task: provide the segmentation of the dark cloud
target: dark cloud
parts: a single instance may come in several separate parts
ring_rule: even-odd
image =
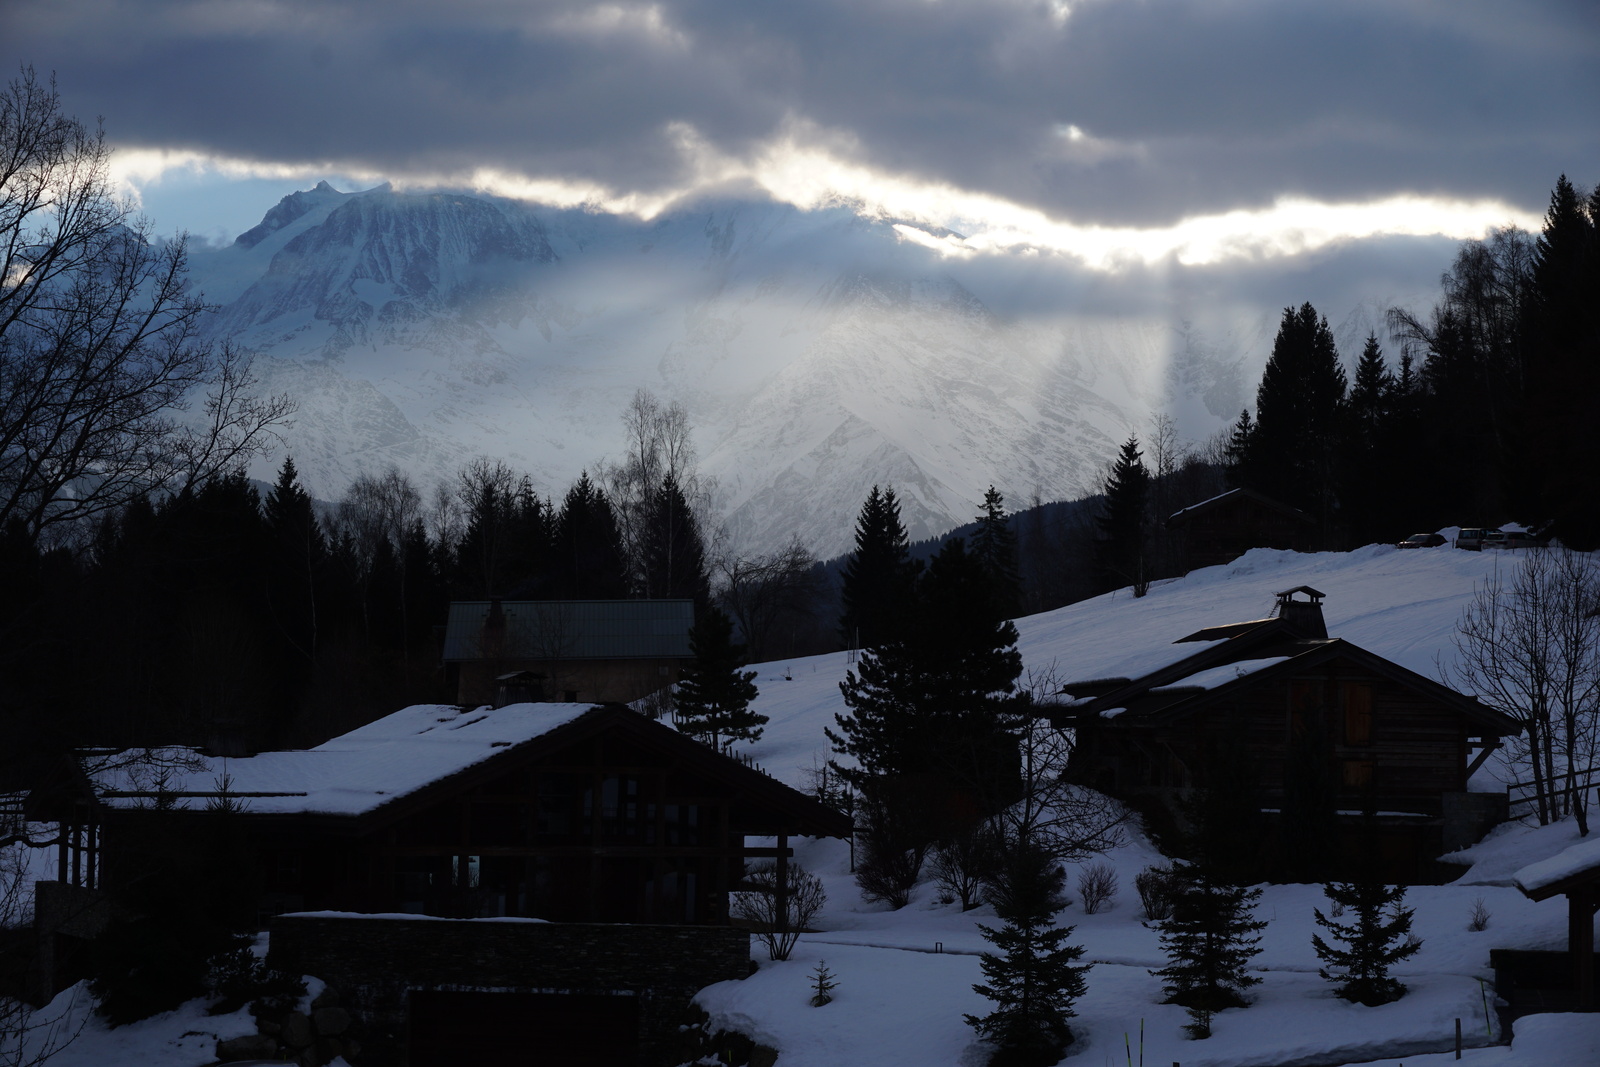
[[[717,149],[737,156],[798,121],[844,135],[858,161],[897,173],[995,193],[1077,221],[1150,222],[1268,202],[1285,192],[1337,201],[1410,192],[1499,197],[1537,211],[1558,172],[1589,184],[1600,178],[1600,8],[1587,0],[1559,3],[1441,0],[1305,3],[1282,0],[1080,0],[1063,23],[1046,3],[901,0],[664,0],[657,4],[492,0],[352,2],[321,0],[6,0],[0,7],[1,58],[58,73],[64,97],[79,115],[102,115],[120,143],[191,148],[268,161],[320,162],[393,173],[483,166],[604,183],[623,191],[671,190],[686,180],[671,125],[688,124]],[[1070,124],[1088,136],[1074,141],[1059,132]]]

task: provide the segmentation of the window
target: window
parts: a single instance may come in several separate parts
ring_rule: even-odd
[[[1372,731],[1372,693],[1370,685],[1363,683],[1347,683],[1342,686],[1344,717],[1344,744],[1355,746],[1371,745]]]

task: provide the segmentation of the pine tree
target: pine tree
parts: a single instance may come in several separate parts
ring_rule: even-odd
[[[977,517],[978,527],[972,538],[972,554],[983,567],[990,585],[991,610],[997,620],[1012,619],[1021,615],[1022,586],[1017,557],[1016,535],[1005,513],[1003,496],[991,485],[985,495],[982,514]]]
[[[1335,984],[1339,997],[1371,1007],[1397,1000],[1406,994],[1406,985],[1389,975],[1389,967],[1413,956],[1421,948],[1421,940],[1411,933],[1413,911],[1403,906],[1405,885],[1390,886],[1369,877],[1354,881],[1326,883],[1323,889],[1328,898],[1354,918],[1344,924],[1324,915],[1320,909],[1314,909],[1315,922],[1346,948],[1335,948],[1316,933],[1312,939],[1317,956],[1329,966],[1319,969],[1319,976]]]
[[[551,559],[555,596],[560,599],[622,599],[628,596],[627,566],[615,515],[605,492],[596,486],[585,471],[567,492],[553,525]]]
[[[990,896],[1002,925],[997,928],[979,924],[980,933],[996,950],[982,953],[979,962],[986,982],[974,985],[973,990],[995,1002],[995,1009],[985,1016],[965,1015],[966,1022],[996,1046],[991,1067],[1046,1067],[1059,1061],[1074,1038],[1067,1021],[1074,1016],[1073,1003],[1086,992],[1086,975],[1091,965],[1077,963],[1084,951],[1083,946],[1066,944],[1074,928],[1055,926],[1054,918],[1066,902],[1061,892],[1065,877],[1057,863],[1044,851],[1025,842],[1011,848],[999,891]]]
[[[1255,425],[1244,467],[1250,481],[1243,483],[1281,501],[1304,508],[1323,520],[1325,537],[1335,516],[1337,460],[1346,378],[1328,322],[1307,302],[1298,309],[1286,308],[1257,392]]]
[[[1253,919],[1253,907],[1262,890],[1227,883],[1215,875],[1208,863],[1179,861],[1173,868],[1177,883],[1171,917],[1160,924],[1160,942],[1169,962],[1167,967],[1150,973],[1162,979],[1165,1001],[1188,1007],[1197,1019],[1190,1029],[1194,1037],[1209,1037],[1209,1015],[1227,1008],[1248,1006],[1244,991],[1262,981],[1247,970],[1250,960],[1259,953],[1260,933],[1267,923]]]
[[[669,473],[657,491],[644,534],[643,555],[647,596],[658,598],[693,598],[698,611],[710,605],[710,588],[705,549],[696,518],[675,477]]]
[[[759,739],[767,717],[751,710],[748,705],[759,694],[754,682],[757,671],[741,672],[738,668],[744,664],[744,647],[732,642],[732,622],[724,612],[712,605],[701,611],[690,634],[690,645],[693,658],[677,688],[675,698],[676,716],[680,727],[685,733],[705,739],[715,748],[723,739],[755,741]]]
[[[1150,477],[1143,461],[1136,437],[1130,437],[1124,444],[1103,488],[1104,502],[1098,521],[1100,537],[1096,547],[1105,588],[1112,589],[1128,583],[1137,598],[1145,595],[1150,584],[1149,561],[1150,526],[1148,516]]]
[[[840,685],[849,713],[835,716],[839,731],[826,730],[837,754],[854,758],[854,766],[829,765],[859,789],[877,777],[897,778],[933,774],[971,793],[997,788],[991,780],[997,760],[1004,761],[1008,743],[1014,765],[1013,722],[1015,683],[1021,669],[1016,627],[1009,621],[995,621],[973,607],[986,598],[985,574],[958,537],[945,544],[913,591],[917,594],[914,626],[906,637],[869,649]]]
[[[1229,484],[1236,488],[1251,485],[1254,481],[1249,465],[1251,446],[1255,426],[1249,410],[1244,409],[1233,426],[1224,452],[1226,472]]]
[[[875,648],[902,636],[919,565],[910,559],[908,537],[900,518],[899,504],[892,489],[882,490],[874,486],[861,510],[856,526],[855,549],[844,566],[841,593],[843,609],[841,620],[842,636],[848,648]]]

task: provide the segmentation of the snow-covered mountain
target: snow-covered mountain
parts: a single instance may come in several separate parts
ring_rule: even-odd
[[[265,389],[292,394],[299,407],[288,445],[313,492],[335,498],[354,474],[396,463],[423,486],[449,475],[473,454],[491,454],[531,473],[541,490],[558,496],[578,473],[622,449],[621,411],[641,385],[689,409],[704,473],[713,476],[737,547],[768,548],[796,533],[823,556],[846,549],[856,511],[873,483],[895,486],[912,537],[928,536],[969,520],[991,482],[1015,505],[1089,490],[1122,438],[1147,428],[1154,411],[1172,411],[1192,438],[1232,421],[1246,397],[1269,323],[1248,324],[1243,336],[1201,337],[1186,325],[1070,307],[1024,315],[998,313],[893,220],[864,218],[846,205],[815,211],[732,197],[648,221],[452,193],[340,192],[325,184],[286,197],[230,248],[195,250],[191,278],[220,309],[213,332],[254,349]],[[276,456],[253,473],[269,478]]]

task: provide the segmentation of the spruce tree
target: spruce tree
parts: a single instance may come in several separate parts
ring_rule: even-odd
[[[1225,470],[1229,484],[1235,488],[1250,486],[1254,481],[1249,463],[1255,424],[1248,409],[1244,409],[1232,427],[1224,452]]]
[[[1325,883],[1326,896],[1354,919],[1341,923],[1314,909],[1315,922],[1329,933],[1331,939],[1347,946],[1337,949],[1315,933],[1312,938],[1315,952],[1329,966],[1318,969],[1321,977],[1335,984],[1339,997],[1371,1007],[1401,999],[1407,986],[1389,975],[1389,968],[1417,953],[1422,942],[1411,933],[1413,911],[1402,904],[1407,887],[1398,884],[1390,886],[1368,877],[1357,881]]]
[[[1255,422],[1244,467],[1249,480],[1243,483],[1276,499],[1303,508],[1323,520],[1325,537],[1335,517],[1337,461],[1346,378],[1329,325],[1308,302],[1298,309],[1286,308],[1258,389]]]
[[[1103,487],[1104,501],[1098,520],[1100,538],[1096,547],[1104,588],[1112,589],[1129,584],[1137,598],[1146,594],[1150,583],[1149,560],[1150,525],[1148,515],[1150,476],[1144,464],[1136,437],[1130,437],[1124,444]]]
[[[754,682],[758,672],[740,672],[744,659],[744,646],[732,642],[732,622],[724,612],[712,605],[701,611],[690,634],[690,645],[693,656],[675,693],[676,715],[681,731],[705,740],[715,748],[723,739],[757,741],[768,718],[749,709],[749,704],[759,694]]]
[[[622,599],[628,596],[627,565],[615,514],[604,491],[593,483],[586,470],[567,492],[553,525],[551,556],[554,595],[560,599]]]
[[[908,536],[901,522],[899,504],[892,489],[881,490],[874,485],[859,515],[855,535],[855,549],[846,562],[842,576],[841,599],[842,607],[841,634],[847,648],[874,648],[901,637],[920,565],[910,558]]]
[[[979,924],[980,933],[996,950],[982,952],[979,963],[986,982],[974,985],[973,990],[995,1002],[995,1009],[985,1016],[965,1015],[966,1022],[996,1046],[990,1067],[1044,1067],[1058,1062],[1074,1038],[1067,1021],[1074,1016],[1073,1003],[1085,993],[1089,964],[1078,964],[1085,948],[1066,943],[1074,928],[1055,926],[1055,915],[1067,904],[1062,893],[1065,873],[1044,850],[1025,842],[1008,849],[1008,858],[997,890],[989,896],[1003,925],[997,928]]]
[[[649,515],[642,546],[647,596],[657,598],[693,598],[698,611],[710,605],[710,588],[705,549],[696,518],[675,477],[668,473],[657,491]]]
[[[1249,961],[1259,953],[1260,932],[1267,923],[1253,919],[1253,907],[1262,890],[1228,883],[1216,875],[1210,864],[1203,862],[1180,861],[1173,866],[1177,884],[1171,917],[1160,924],[1160,942],[1169,962],[1167,967],[1150,973],[1162,979],[1165,1001],[1189,1008],[1195,1021],[1189,1025],[1190,1034],[1197,1038],[1209,1037],[1209,1016],[1226,1008],[1248,1006],[1245,991],[1262,980],[1248,972]]]
[[[825,731],[837,754],[852,757],[855,766],[829,765],[859,789],[875,778],[898,778],[930,774],[970,792],[993,790],[993,768],[1014,757],[1015,682],[1022,668],[1014,624],[995,620],[973,606],[982,604],[986,595],[984,572],[958,537],[946,543],[916,587],[914,623],[906,637],[868,650],[840,686],[849,712],[835,716],[838,729]]]
[[[1014,619],[1021,614],[1021,579],[1017,556],[1016,535],[1004,510],[1004,497],[991,484],[985,495],[982,514],[977,517],[978,527],[972,538],[972,553],[982,566],[989,582],[991,610],[997,620]]]

